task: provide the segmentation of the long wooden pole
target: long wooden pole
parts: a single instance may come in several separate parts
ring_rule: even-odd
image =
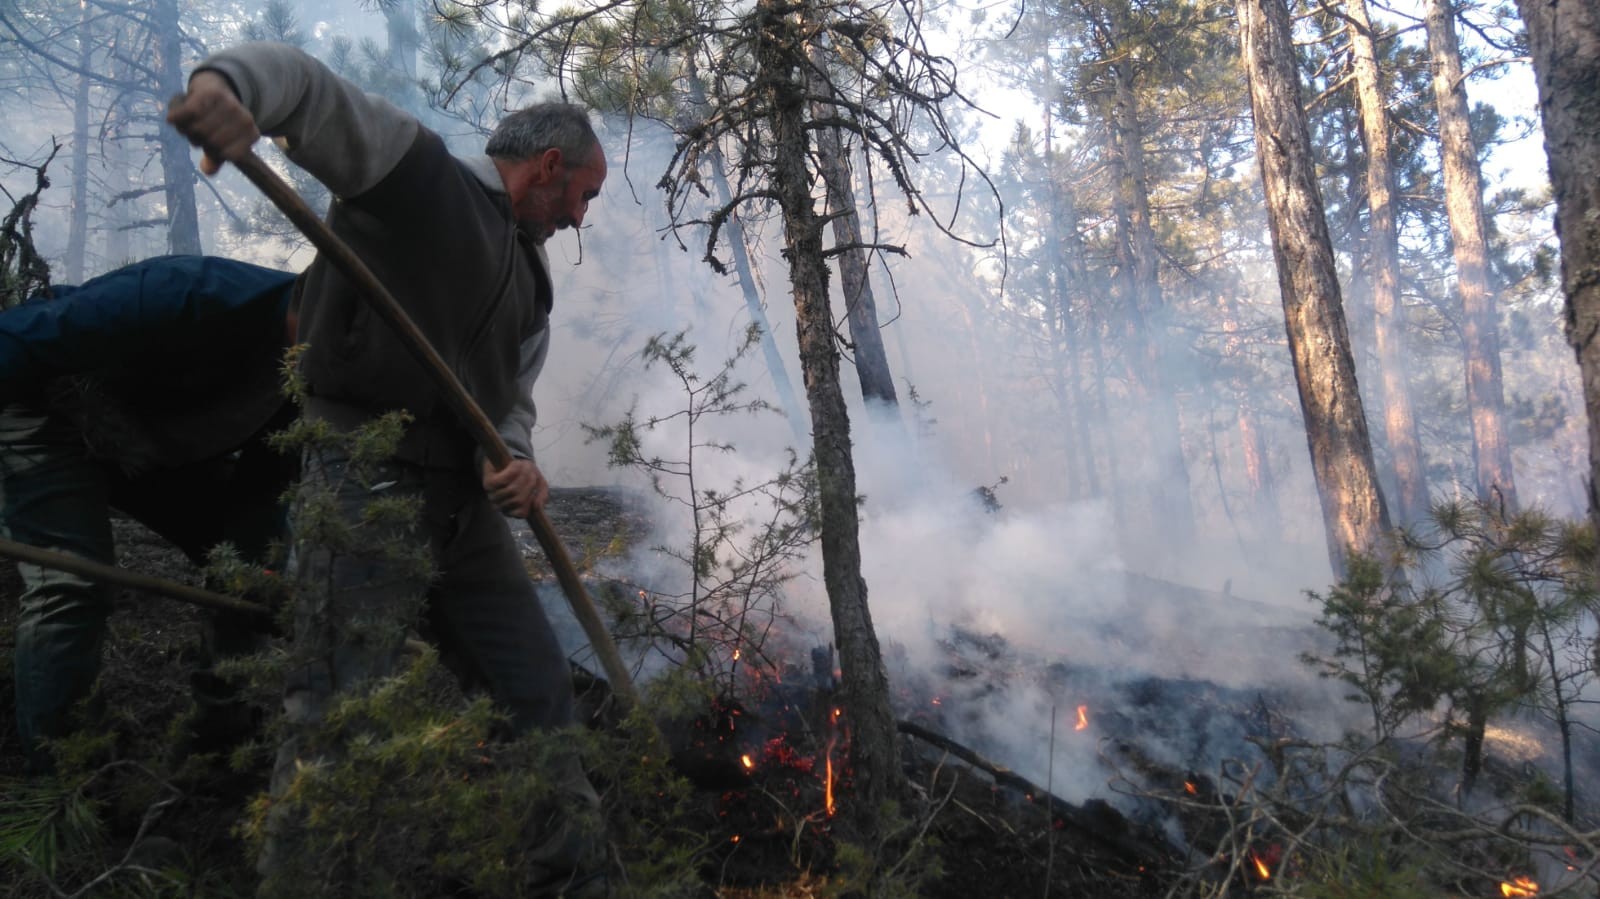
[[[19,561],[78,575],[99,582],[127,588],[214,609],[246,614],[258,619],[263,629],[270,629],[274,610],[261,604],[169,580],[139,573],[60,552],[31,546],[0,537],[0,555]],[[406,650],[420,655],[428,647],[424,642],[408,638],[405,642]]]
[[[511,452],[495,427],[406,312],[360,258],[312,211],[305,201],[252,151],[234,163],[306,236],[312,244],[358,286],[360,293],[383,319],[397,331],[409,352],[427,371],[496,471],[512,463]],[[640,703],[630,674],[595,606],[581,582],[577,569],[542,509],[535,508],[527,521],[550,563],[570,605],[604,668],[613,690],[631,709]]]
[[[269,620],[272,616],[271,610],[262,605],[234,597],[147,575],[55,551],[38,548],[7,539],[0,539],[0,554],[12,559],[74,574],[96,581],[135,589],[210,608],[247,614]]]

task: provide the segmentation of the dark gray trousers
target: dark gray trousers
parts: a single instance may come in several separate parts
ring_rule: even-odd
[[[518,547],[503,516],[487,501],[477,472],[430,468],[399,462],[386,463],[359,484],[344,460],[321,461],[307,458],[305,476],[333,486],[343,520],[407,548],[426,545],[436,571],[425,584],[407,576],[399,565],[377,553],[334,553],[324,547],[296,546],[297,583],[314,586],[298,599],[294,655],[305,662],[287,682],[285,706],[291,728],[318,721],[332,696],[397,672],[407,628],[417,623],[439,646],[442,660],[460,679],[465,690],[486,692],[509,716],[512,734],[569,724],[573,716],[572,686],[567,661],[535,594]],[[369,502],[390,496],[420,499],[422,516],[414,529],[360,525]],[[412,619],[421,598],[421,621]],[[296,536],[305,535],[297,521]]]
[[[296,664],[287,680],[284,703],[286,732],[273,769],[271,795],[286,796],[300,766],[341,754],[341,746],[316,745],[316,728],[336,699],[365,692],[379,680],[399,672],[405,636],[417,624],[439,645],[441,658],[469,692],[485,692],[509,716],[510,736],[570,724],[573,718],[572,685],[567,661],[543,612],[505,518],[489,503],[476,473],[389,461],[359,478],[345,459],[325,460],[308,451],[303,476],[310,489],[331,488],[333,527],[298,503],[292,527],[298,540],[291,566],[298,586],[292,652]],[[566,877],[604,863],[604,843],[576,836],[599,831],[574,819],[542,838],[552,876]],[[297,814],[280,805],[269,813],[258,871],[272,883],[296,845]],[[424,548],[434,567],[434,577],[425,580],[381,550],[334,551],[323,538],[331,530],[357,535],[357,541],[411,553]],[[561,760],[551,776],[587,817],[598,821],[599,800],[574,756]],[[421,520],[373,519],[374,502],[398,498],[420,500]]]

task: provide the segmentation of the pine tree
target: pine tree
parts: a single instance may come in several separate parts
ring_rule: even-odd
[[[1295,63],[1288,11],[1282,0],[1248,0],[1237,7],[1245,63],[1248,71],[1257,138],[1256,143],[1295,372],[1333,570],[1342,573],[1351,553],[1372,552],[1389,526],[1388,514],[1378,483],[1361,397],[1358,393],[1341,298],[1321,196],[1317,186]]]
[[[1497,304],[1490,278],[1487,229],[1484,215],[1481,176],[1471,130],[1451,0],[1430,0],[1426,17],[1429,50],[1434,69],[1433,83],[1438,112],[1444,187],[1456,268],[1456,279],[1462,307],[1461,330],[1465,360],[1467,405],[1471,415],[1473,454],[1477,494],[1485,502],[1504,503],[1509,513],[1515,513],[1518,503],[1505,424]]]

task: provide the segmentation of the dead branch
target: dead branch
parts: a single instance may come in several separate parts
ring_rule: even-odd
[[[1168,896],[1226,896],[1232,884],[1266,881],[1266,876],[1250,869],[1262,863],[1258,854],[1266,845],[1276,846],[1276,864],[1267,873],[1273,880],[1293,878],[1296,869],[1308,877],[1338,875],[1352,864],[1346,853],[1351,846],[1384,847],[1372,851],[1404,853],[1405,859],[1384,864],[1420,864],[1436,885],[1465,879],[1497,882],[1509,877],[1506,860],[1564,848],[1570,879],[1560,884],[1540,884],[1540,895],[1560,895],[1593,888],[1600,862],[1600,830],[1579,830],[1548,809],[1522,802],[1471,812],[1430,793],[1414,766],[1404,768],[1374,745],[1353,753],[1348,747],[1285,741],[1262,748],[1266,759],[1249,765],[1239,760],[1225,760],[1218,771],[1225,790],[1174,791],[1133,788],[1127,793],[1171,807],[1186,824],[1198,820],[1222,824],[1220,832],[1187,834],[1191,840],[1202,840],[1203,862],[1174,885]],[[1119,786],[1126,789],[1130,781],[1119,776]]]
[[[134,770],[157,784],[163,794],[145,809],[133,838],[119,860],[72,892],[68,892],[55,883],[46,871],[39,867],[30,854],[24,851],[19,856],[34,869],[54,895],[62,899],[76,899],[94,894],[118,875],[128,873],[144,875],[175,883],[170,874],[137,864],[136,857],[150,829],[166,810],[185,796],[181,790],[142,765],[130,760],[118,760],[103,766],[74,788],[73,793],[81,799],[95,782],[114,771],[125,768]],[[51,826],[47,819],[40,827]]]
[[[13,208],[0,223],[0,309],[11,307],[40,291],[47,290],[50,285],[49,267],[33,245],[31,216],[43,191],[51,185],[46,170],[62,147],[53,140],[49,156],[39,165],[16,164],[35,169],[35,186],[33,191],[16,200]]]
[[[1138,865],[1155,865],[1169,863],[1173,859],[1164,846],[1137,837],[1121,814],[1101,800],[1090,800],[1081,807],[1065,801],[1008,768],[990,761],[974,750],[912,722],[900,720],[896,725],[899,732],[919,739],[990,775],[996,783],[1020,792],[1031,801],[1045,805],[1053,817],[1082,837],[1096,842],[1128,861]]]

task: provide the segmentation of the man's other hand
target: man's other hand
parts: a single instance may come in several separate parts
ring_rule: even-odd
[[[199,167],[207,175],[216,175],[224,162],[244,158],[261,134],[250,112],[243,106],[226,77],[209,70],[202,70],[191,77],[187,94],[176,97],[169,103],[167,121],[193,144],[205,150]]]
[[[537,509],[542,510],[549,497],[549,485],[538,466],[531,459],[514,459],[505,468],[495,471],[487,461],[483,466],[483,486],[491,502],[505,515],[523,519],[528,517]]]

